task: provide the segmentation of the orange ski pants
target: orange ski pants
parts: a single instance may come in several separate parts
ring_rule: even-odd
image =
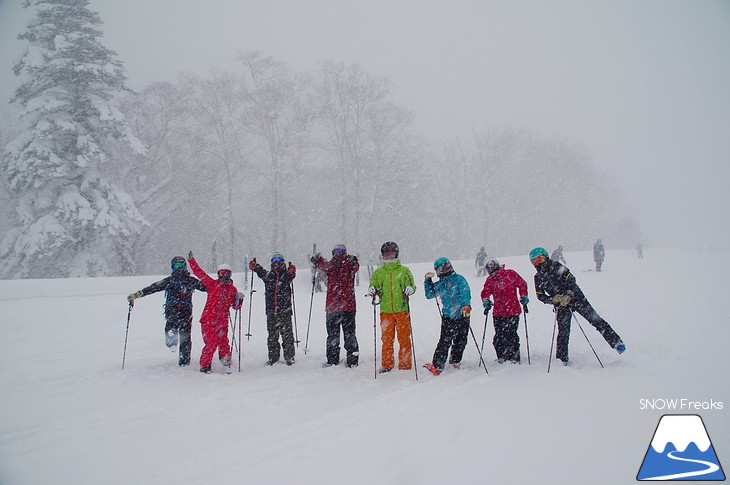
[[[393,313],[380,313],[381,336],[382,342],[382,366],[385,370],[394,368],[394,342],[396,335],[399,343],[398,362],[399,369],[404,370],[412,369],[411,325],[409,311]]]

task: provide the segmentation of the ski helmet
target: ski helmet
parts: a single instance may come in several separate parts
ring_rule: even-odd
[[[534,248],[530,253],[529,257],[534,266],[538,266],[543,263],[548,259],[548,253],[543,247]]]
[[[232,268],[227,264],[222,264],[218,266],[217,272],[219,279],[226,280],[230,280],[232,273]]]
[[[272,256],[271,258],[271,262],[274,263],[283,263],[285,260],[284,256],[280,253],[279,252],[275,252]]]
[[[499,263],[496,259],[491,259],[486,263],[485,267],[487,271],[490,275],[497,271],[501,267]]]
[[[171,269],[174,270],[182,269],[186,268],[186,259],[181,256],[176,256],[171,259]]]
[[[436,275],[440,276],[449,274],[453,272],[453,268],[448,258],[442,257],[434,261],[434,268],[436,271]]]
[[[398,246],[395,242],[389,241],[382,244],[381,249],[381,255],[382,255],[387,252],[394,252],[397,259],[399,255],[399,248]]]
[[[333,256],[337,254],[343,254],[341,255],[347,254],[347,250],[345,245],[341,244],[336,244],[332,250],[332,254]]]

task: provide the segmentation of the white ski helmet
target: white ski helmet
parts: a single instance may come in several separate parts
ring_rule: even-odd
[[[226,264],[222,264],[218,266],[217,273],[219,278],[225,279],[229,279],[232,275],[232,269],[230,265]]]

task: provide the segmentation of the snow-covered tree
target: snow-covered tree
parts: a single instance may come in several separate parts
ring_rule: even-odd
[[[407,234],[403,221],[411,218],[401,216],[401,209],[410,205],[412,193],[409,175],[418,172],[418,154],[411,135],[412,113],[392,102],[392,87],[388,78],[380,78],[367,73],[359,64],[347,65],[341,62],[325,61],[320,68],[316,84],[316,102],[323,149],[335,167],[331,175],[339,192],[332,191],[329,196],[338,207],[340,240],[355,250],[363,250],[381,245],[375,242],[387,236],[393,237],[395,227],[402,227]]]
[[[113,94],[125,91],[124,67],[113,52],[101,44],[100,16],[87,8],[88,0],[27,0],[24,7],[35,7],[37,13],[19,38],[28,42],[25,53],[13,68],[21,83],[12,101],[21,107],[20,119],[24,127],[22,134],[7,145],[3,158],[3,170],[14,199],[17,226],[9,231],[0,247],[0,258],[3,262],[2,275],[6,277],[36,277],[128,274],[134,271],[131,245],[146,221],[127,192],[113,181],[116,174],[109,148],[110,144],[125,140],[138,155],[145,150],[112,102]]]
[[[251,158],[255,169],[265,182],[270,199],[271,247],[279,252],[289,250],[287,236],[288,216],[298,204],[287,200],[287,195],[292,192],[291,184],[302,180],[301,164],[307,150],[312,117],[304,95],[309,90],[309,80],[307,76],[293,74],[286,64],[257,52],[250,52],[239,56],[249,86],[246,93],[245,126],[254,136]]]

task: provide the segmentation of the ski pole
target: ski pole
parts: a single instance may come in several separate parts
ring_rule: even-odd
[[[313,303],[313,298],[315,291],[315,283],[316,267],[315,263],[312,268],[312,284],[310,302],[308,321],[307,328],[304,353],[306,355],[308,348],[309,331],[310,329],[312,311]],[[316,250],[316,245],[314,245],[314,249]]]
[[[376,380],[377,378],[377,337],[376,330],[377,324],[376,307],[380,302],[376,300],[377,293],[372,295],[373,315],[373,322],[374,322],[373,326],[374,346],[374,376]]]
[[[251,271],[251,278],[250,291],[249,302],[248,323],[248,327],[246,335],[248,341],[252,335],[251,332],[251,318],[252,302],[252,298],[254,291],[255,293],[254,286],[254,275],[255,271]],[[255,258],[253,260],[255,263]]]
[[[235,311],[234,313],[234,317],[232,317],[229,310],[228,317],[229,315],[229,324],[232,330],[230,350],[233,355],[234,350],[238,350],[240,354],[240,352],[236,340],[236,326]]]
[[[485,342],[486,332],[488,323],[488,319],[489,309],[485,309],[485,320],[483,334],[482,340],[481,347],[479,351],[480,356],[483,356],[483,350]],[[479,366],[481,366],[481,362],[480,360]]]
[[[469,325],[469,329],[477,350],[479,352],[480,366],[483,364],[486,373],[488,376],[488,371],[482,355],[480,351],[478,343],[472,328],[471,329],[471,325]]]
[[[523,304],[525,325],[526,343],[527,347],[528,365],[531,365],[530,356],[529,338],[528,329],[527,318],[528,308],[526,304]]]
[[[123,354],[122,371],[124,368],[126,356],[126,352],[128,336],[129,327],[131,315],[131,313],[133,306],[133,301],[129,301],[129,307],[126,328],[125,337],[124,350]]]
[[[408,296],[404,294],[404,301],[406,306],[410,337],[412,347],[413,363],[415,375],[415,380],[418,381],[418,377],[417,368],[418,368],[416,356],[414,338],[413,334],[411,317],[410,313],[409,298]]]
[[[551,368],[551,364],[553,353],[555,339],[555,335],[557,326],[557,312],[555,312],[555,317],[553,333],[551,340],[551,347],[549,357],[549,362],[547,372],[549,373]]]
[[[293,280],[290,284],[291,291],[292,297],[292,306],[293,318],[295,334],[295,341],[297,348],[300,341],[298,338],[297,321],[296,312],[295,297]]]
[[[604,366],[587,336],[579,322],[577,318],[578,317],[575,317],[573,312],[570,313],[572,317],[578,325],[580,329],[587,341],[590,347],[597,359],[602,369]]]
[[[239,332],[238,337],[239,335],[238,348],[239,349],[238,356],[238,372],[242,371],[241,370],[241,365],[242,343],[242,320],[240,307],[236,312],[238,322]]]

